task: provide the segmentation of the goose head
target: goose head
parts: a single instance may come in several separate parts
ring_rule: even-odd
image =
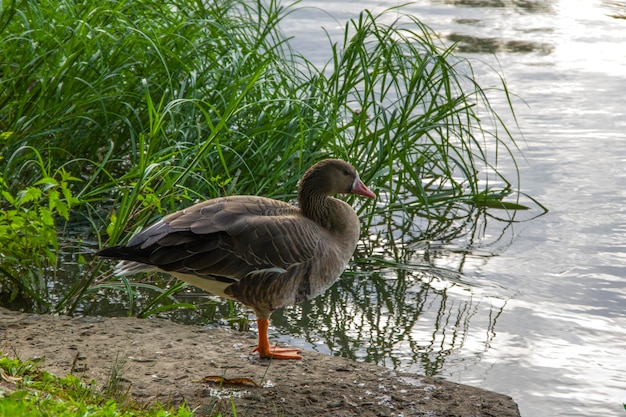
[[[339,194],[357,194],[374,200],[377,196],[361,181],[358,173],[354,166],[342,160],[334,159],[326,159],[317,163],[308,169],[303,176],[300,182],[298,193],[298,197],[300,208],[305,216],[317,221],[322,217],[328,215],[327,211],[328,209],[327,200],[330,195]]]
[[[375,199],[376,195],[366,187],[360,179],[358,172],[350,163],[337,159],[326,159],[317,163],[308,169],[303,176],[300,182],[299,189],[299,196],[304,194],[305,196],[311,194],[323,196],[327,196],[335,194],[356,194],[364,196],[368,198]]]

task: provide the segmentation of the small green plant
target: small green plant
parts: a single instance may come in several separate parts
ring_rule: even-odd
[[[11,186],[0,172],[0,254],[2,261],[0,268],[0,275],[5,279],[0,282],[0,298],[9,303],[17,297],[30,297],[38,306],[38,310],[46,311],[49,306],[46,280],[41,271],[54,275],[58,267],[59,239],[58,241],[59,220],[67,222],[73,207],[79,204],[79,200],[73,195],[72,184],[81,181],[61,167],[53,172],[47,168],[38,151],[31,148],[24,148],[20,151],[30,151],[36,156],[20,167],[21,170],[30,171],[35,179],[30,183],[16,185],[19,191],[14,191],[15,185]]]
[[[118,352],[113,363],[112,362],[107,380],[103,390],[103,395],[108,398],[113,398],[119,403],[124,403],[129,400],[128,393],[128,389],[124,389],[122,383],[124,379],[123,372],[127,362],[122,358],[120,358],[119,352]]]
[[[154,404],[147,407],[135,404],[131,401],[126,401],[122,404],[104,394],[99,393],[94,382],[86,384],[74,375],[59,377],[40,369],[41,361],[12,359],[0,354],[0,416],[25,417],[43,417],[47,416],[70,417],[78,415],[97,417],[191,417],[195,413],[190,408],[183,404],[177,408],[166,409],[158,404]]]

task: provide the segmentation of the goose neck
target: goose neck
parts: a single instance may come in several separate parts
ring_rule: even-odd
[[[330,211],[329,196],[320,193],[304,187],[300,189],[298,198],[301,212],[304,216],[325,227],[329,226]]]

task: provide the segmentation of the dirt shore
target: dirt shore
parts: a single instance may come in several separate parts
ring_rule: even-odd
[[[519,411],[514,401],[507,396],[434,378],[400,373],[381,367],[309,351],[303,352],[304,359],[300,361],[261,360],[251,353],[256,341],[254,335],[181,324],[161,319],[153,319],[47,316],[23,314],[0,308],[0,353],[22,359],[45,358],[42,368],[61,376],[73,373],[88,381],[95,380],[100,387],[104,386],[115,363],[119,370],[119,377],[134,399],[141,403],[154,401],[175,406],[185,400],[191,407],[199,407],[196,415],[203,416],[220,411],[226,416],[231,415],[231,397],[236,405],[237,416],[269,417],[334,416],[392,417],[427,416],[465,417],[478,416],[519,417]],[[238,384],[202,380],[207,376],[241,380]]]

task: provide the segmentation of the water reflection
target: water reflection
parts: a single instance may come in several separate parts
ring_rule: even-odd
[[[432,3],[439,3],[457,6],[480,8],[508,8],[521,11],[528,13],[554,13],[555,2],[553,1],[538,0],[534,1],[528,0],[476,0],[433,0]]]
[[[546,43],[517,40],[509,40],[497,38],[489,38],[479,37],[458,33],[453,33],[446,36],[449,41],[458,43],[458,51],[465,53],[489,53],[489,54],[506,52],[511,53],[536,53],[542,55],[549,55],[555,50],[554,46]]]
[[[546,38],[545,34],[554,31],[549,21],[542,26],[511,27],[502,20],[503,14],[510,15],[522,15],[531,14],[539,16],[556,15],[556,1],[516,1],[494,0],[434,0],[430,3],[456,6],[458,10],[456,17],[451,20],[458,29],[445,37],[450,41],[459,43],[458,51],[465,53],[536,53],[540,55],[548,55],[554,52],[555,48],[552,44],[535,40]],[[489,28],[493,29],[489,33],[493,36],[485,36],[485,31]],[[506,11],[499,10],[495,13],[489,9],[506,9]],[[541,25],[542,20],[532,23]],[[476,35],[479,28],[482,36]],[[519,39],[520,35],[525,35],[523,39]],[[475,12],[471,9],[480,9]]]
[[[361,272],[346,276],[323,296],[301,306],[277,312],[273,318],[274,326],[279,327],[282,333],[301,337],[311,345],[319,350],[350,358],[392,367],[418,365],[427,376],[441,373],[447,357],[462,347],[473,336],[468,329],[484,325],[484,320],[488,319],[486,336],[481,342],[485,351],[495,334],[495,325],[505,303],[490,306],[486,315],[479,308],[480,302],[474,300],[467,291],[464,301],[459,296],[460,291],[444,279],[430,273],[393,269],[385,269],[366,273]]]
[[[466,277],[465,268],[475,270],[477,265],[508,245],[512,236],[513,220],[503,221],[486,210],[472,210],[442,225],[435,222],[405,225],[400,239],[395,234],[397,227],[392,219],[377,226],[379,231],[358,247],[353,266],[326,294],[302,305],[276,312],[272,320],[279,333],[292,335],[295,339],[282,339],[288,342],[304,343],[320,351],[395,368],[415,365],[427,375],[439,375],[445,367],[447,358],[464,347],[476,352],[477,358],[488,349],[495,335],[496,322],[502,313],[509,297],[508,290],[500,286],[496,288]],[[428,235],[434,240],[423,240]]]
[[[614,1],[609,1],[603,0],[602,5],[605,9],[609,9],[607,15],[613,18],[620,19],[626,19],[626,2]]]

